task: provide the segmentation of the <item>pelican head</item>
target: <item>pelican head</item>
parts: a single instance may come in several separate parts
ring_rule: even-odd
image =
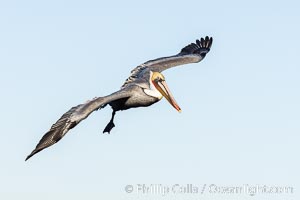
[[[181,112],[181,110],[179,106],[178,105],[175,100],[166,83],[165,78],[161,73],[157,72],[152,72],[152,75],[151,80],[156,89],[160,92],[160,94],[164,96],[173,107],[179,112]]]

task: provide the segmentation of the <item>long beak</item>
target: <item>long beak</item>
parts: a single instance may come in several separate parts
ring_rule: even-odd
[[[178,112],[181,112],[181,109],[176,102],[165,81],[157,81],[159,82],[153,81],[153,83],[156,88],[168,101]]]

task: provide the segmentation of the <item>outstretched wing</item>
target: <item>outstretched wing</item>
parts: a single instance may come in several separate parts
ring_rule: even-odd
[[[116,100],[125,98],[129,98],[131,94],[130,90],[124,89],[107,96],[95,98],[91,100],[77,106],[73,107],[68,111],[64,114],[62,116],[56,123],[52,125],[50,130],[44,135],[30,155],[28,155],[25,161],[27,160],[35,154],[48,147],[54,144],[64,137],[67,132],[74,127],[79,123],[90,115],[94,111],[99,109],[109,103]]]
[[[151,71],[155,71],[160,72],[169,68],[190,63],[196,63],[201,61],[206,55],[210,50],[213,40],[213,38],[211,37],[206,36],[205,38],[201,38],[200,40],[196,40],[196,43],[192,43],[188,45],[181,50],[181,52],[176,55],[168,57],[164,57],[153,60],[148,61],[141,65],[141,66],[145,66],[149,67]]]

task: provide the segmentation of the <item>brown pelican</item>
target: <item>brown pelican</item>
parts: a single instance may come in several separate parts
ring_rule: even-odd
[[[184,64],[200,62],[210,50],[213,39],[207,36],[196,41],[196,43],[192,43],[183,48],[179,53],[173,56],[159,58],[157,59],[148,61],[138,66],[132,70],[130,75],[122,86],[120,90],[104,97],[97,97],[84,103],[73,107],[63,115],[56,123],[52,125],[50,129],[42,138],[39,142],[36,147],[26,159],[27,160],[35,154],[59,141],[69,130],[73,128],[83,120],[89,116],[92,112],[105,107],[108,103],[113,109],[111,120],[104,129],[103,133],[107,132],[110,133],[111,129],[115,126],[113,122],[116,111],[139,107],[147,107],[159,101],[164,97],[179,113],[181,110],[171,93],[161,72],[169,68]]]

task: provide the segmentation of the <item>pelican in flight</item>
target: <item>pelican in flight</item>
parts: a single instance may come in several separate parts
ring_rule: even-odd
[[[212,37],[207,36],[199,40],[186,46],[177,54],[173,56],[159,58],[157,59],[148,61],[138,66],[131,71],[131,75],[126,80],[121,89],[107,96],[101,97],[97,97],[84,103],[71,108],[71,109],[61,116],[56,123],[53,124],[50,129],[41,139],[34,150],[27,156],[26,160],[46,148],[58,142],[62,138],[64,137],[67,132],[89,116],[92,112],[103,108],[109,104],[113,110],[111,119],[102,133],[108,132],[109,134],[114,125],[114,118],[117,111],[131,109],[129,108],[144,107],[149,106],[159,101],[164,97],[179,113],[181,110],[179,106],[176,102],[166,83],[165,78],[161,73],[163,71],[169,68],[190,63],[196,63],[202,60],[210,50],[213,41]]]

